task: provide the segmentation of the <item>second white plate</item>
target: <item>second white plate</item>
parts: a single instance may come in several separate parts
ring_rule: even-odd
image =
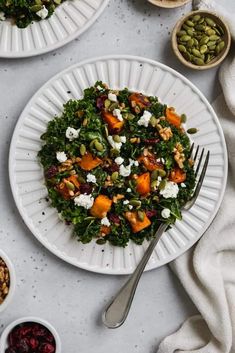
[[[54,50],[68,43],[80,35],[93,24],[103,11],[110,0],[68,0],[57,7],[54,13],[49,19],[38,22],[34,22],[26,28],[21,29],[14,25],[8,20],[4,21],[0,21],[0,57],[11,58],[18,58],[34,56]]]
[[[163,235],[148,264],[147,269],[156,268],[176,258],[193,245],[201,236],[209,226],[216,214],[221,203],[225,189],[227,177],[227,153],[223,133],[218,120],[212,108],[205,98],[196,87],[180,74],[165,65],[143,58],[127,56],[110,56],[90,60],[77,64],[60,73],[43,86],[30,101],[21,115],[15,129],[11,144],[9,162],[10,183],[15,201],[24,221],[32,232],[45,247],[62,259],[78,267],[96,272],[111,274],[127,274],[133,271],[143,254],[148,244],[146,241],[141,247],[132,242],[125,248],[113,247],[108,244],[101,246],[94,242],[84,245],[71,236],[73,230],[59,220],[57,211],[50,207],[47,197],[47,190],[44,184],[43,172],[37,160],[37,154],[41,147],[40,135],[45,132],[48,122],[56,115],[60,115],[63,109],[63,104],[71,98],[81,98],[84,89],[94,84],[99,79],[116,89],[127,87],[131,90],[158,96],[162,102],[175,107],[179,113],[186,113],[188,117],[187,127],[196,127],[200,130],[194,137],[194,143],[210,150],[211,156],[207,174],[197,201],[190,211],[184,212],[182,221],[176,222],[175,226]]]

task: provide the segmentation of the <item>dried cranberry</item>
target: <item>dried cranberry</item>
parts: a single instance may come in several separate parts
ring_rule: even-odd
[[[32,331],[32,327],[28,326],[22,326],[24,327],[20,327],[18,333],[19,336],[21,337],[25,337],[29,335]]]
[[[29,339],[29,345],[32,350],[34,350],[38,347],[39,343],[40,342],[36,339],[32,337],[32,338]]]
[[[103,96],[98,97],[96,101],[96,104],[97,108],[101,110],[104,106],[104,102],[107,98],[107,96],[105,95],[101,95]]]
[[[143,142],[147,144],[154,144],[159,142],[161,140],[157,138],[151,138],[149,139],[143,139]]]
[[[21,339],[19,342],[18,346],[17,344],[17,352],[22,353],[28,353],[30,351],[30,347],[29,347],[27,339]]]
[[[82,194],[86,193],[87,194],[91,194],[92,190],[93,189],[91,184],[86,183],[82,183],[84,184],[81,184],[79,189]]]
[[[120,224],[121,220],[120,220],[119,216],[113,213],[110,213],[109,216],[110,221],[116,224]]]
[[[17,353],[17,352],[14,348],[10,347],[8,347],[5,351],[5,353]]]
[[[53,177],[57,174],[58,169],[57,166],[53,165],[50,167],[49,167],[45,173],[45,177],[49,179]]]
[[[45,338],[47,342],[52,343],[54,342],[54,336],[50,333],[49,332]]]
[[[44,327],[40,325],[36,325],[35,327],[34,325],[32,332],[33,336],[38,337],[42,337],[46,335],[48,330]]]
[[[103,169],[104,170],[109,173],[113,173],[114,172],[119,171],[119,165],[115,163],[111,164],[113,165],[108,166],[104,166]]]
[[[49,343],[44,343],[40,345],[39,350],[40,353],[54,353],[55,351],[55,346],[54,346]]]
[[[149,218],[153,218],[151,217],[156,216],[157,212],[156,210],[147,210],[146,212],[146,216]]]

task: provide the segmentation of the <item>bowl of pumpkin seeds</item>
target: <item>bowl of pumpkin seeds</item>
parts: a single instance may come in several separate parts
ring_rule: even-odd
[[[225,21],[212,12],[199,10],[191,12],[179,20],[176,24],[172,33],[172,47],[174,52],[180,61],[185,65],[193,69],[202,70],[213,68],[218,65],[224,60],[228,53],[231,45],[231,37],[229,29]]]

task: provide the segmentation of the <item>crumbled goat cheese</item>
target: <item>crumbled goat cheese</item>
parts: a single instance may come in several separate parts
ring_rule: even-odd
[[[138,167],[139,166],[139,162],[136,160],[129,159],[129,160],[131,167],[133,165]]]
[[[111,146],[115,149],[120,150],[122,146],[123,143],[126,143],[126,136],[120,136],[120,142],[116,142],[114,141],[112,136],[108,136],[107,138]]]
[[[108,94],[108,99],[113,102],[117,102],[117,96],[115,94],[111,93]]]
[[[165,163],[165,159],[163,158],[161,158],[161,162],[164,164]]]
[[[150,119],[152,115],[149,111],[144,111],[143,115],[140,118],[137,123],[139,126],[143,126],[148,127],[148,125],[150,121]]]
[[[113,112],[113,116],[118,117],[116,118],[120,121],[123,121],[123,119],[120,109],[114,109]]]
[[[126,191],[130,193],[132,191],[131,188],[128,188]]]
[[[65,162],[67,159],[67,154],[66,156],[65,152],[56,152],[56,156],[57,160],[61,163]]]
[[[43,7],[43,8],[37,12],[36,13],[41,19],[45,19],[48,15],[48,11],[46,7],[45,6],[44,4]]]
[[[184,187],[185,189],[186,185],[185,183],[181,183],[180,185],[183,189]]]
[[[90,173],[88,174],[86,179],[89,184],[89,182],[92,183],[96,183],[96,179],[95,175],[94,175]]]
[[[122,157],[116,157],[118,158],[114,158],[116,159],[114,160],[116,164],[120,165],[123,164],[124,160]]]
[[[168,208],[164,208],[161,212],[161,216],[166,219],[170,217],[170,213],[171,213],[169,209]]]
[[[98,84],[97,88],[100,92],[101,91],[105,89],[99,85]]]
[[[161,190],[160,193],[163,197],[167,199],[168,198],[176,198],[178,193],[179,189],[177,184],[171,181],[167,181],[165,186],[164,189]]]
[[[110,222],[108,218],[106,217],[105,217],[101,219],[101,224],[108,227],[110,226]]]
[[[68,127],[66,130],[66,138],[70,139],[69,140],[69,141],[73,141],[73,140],[78,138],[80,130],[80,129],[77,130],[71,127]]]
[[[81,194],[80,195],[74,198],[74,202],[76,206],[80,206],[86,208],[84,209],[89,209],[93,206],[94,200],[95,199],[91,196],[93,195]]]
[[[131,211],[133,208],[133,206],[132,205],[128,205],[128,207]]]
[[[2,11],[0,11],[0,21],[2,21],[6,20],[5,13]]]
[[[125,205],[129,204],[129,200],[124,200],[123,203],[123,205]]]
[[[122,164],[120,167],[119,173],[121,176],[126,177],[130,175],[131,173],[131,165],[126,166],[126,167]]]

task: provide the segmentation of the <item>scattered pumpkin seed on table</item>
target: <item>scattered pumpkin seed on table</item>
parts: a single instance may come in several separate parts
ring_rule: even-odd
[[[208,16],[203,16],[199,14],[195,14],[188,18],[182,25],[180,29],[177,33],[177,39],[178,49],[186,60],[198,66],[203,66],[209,64],[213,60],[221,53],[225,46],[224,35],[224,29],[211,18]]]

